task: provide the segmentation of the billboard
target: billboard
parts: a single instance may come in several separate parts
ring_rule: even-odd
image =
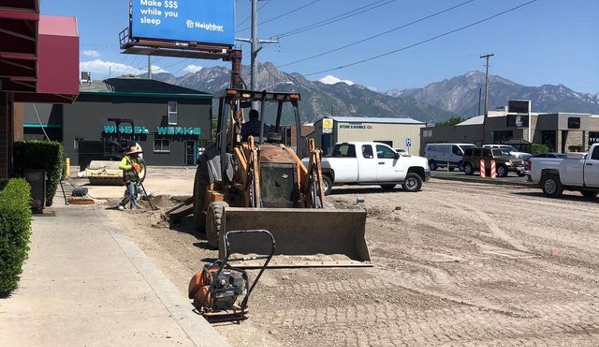
[[[164,40],[186,42],[192,42],[230,46],[234,46],[234,0],[130,0],[130,34],[132,38]]]
[[[530,107],[531,101],[529,100],[509,100],[508,105],[508,113],[521,113],[528,114],[530,111]]]

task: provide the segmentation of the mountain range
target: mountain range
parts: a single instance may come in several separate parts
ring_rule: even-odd
[[[408,117],[428,123],[444,121],[452,117],[469,118],[478,114],[479,106],[482,111],[484,106],[479,105],[479,95],[484,103],[485,73],[478,71],[473,71],[423,87],[402,90],[394,89],[383,93],[372,90],[357,84],[350,85],[343,82],[328,84],[317,81],[310,81],[298,73],[287,73],[279,70],[271,63],[258,64],[257,79],[257,90],[292,91],[301,93],[301,112],[305,122],[313,122],[325,116],[388,117]],[[530,99],[533,112],[553,113],[558,112],[586,113],[599,114],[599,93],[595,94],[576,92],[563,85],[543,85],[539,87],[524,86],[496,75],[489,75],[489,109],[501,108],[513,99]],[[230,80],[230,69],[225,67],[211,67],[179,77],[167,73],[153,74],[152,79],[189,88],[212,93],[227,88]],[[249,85],[249,67],[243,66],[242,79]]]

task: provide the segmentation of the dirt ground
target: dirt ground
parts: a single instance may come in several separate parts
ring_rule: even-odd
[[[419,193],[406,193],[399,188],[386,193],[375,187],[344,187],[333,190],[327,201],[336,205],[353,206],[359,196],[366,201],[356,207],[368,210],[366,237],[374,266],[363,268],[331,268],[271,269],[266,271],[249,301],[250,318],[238,324],[224,323],[216,325],[217,330],[235,346],[481,346],[535,345],[596,346],[599,339],[599,200],[589,201],[573,191],[558,200],[544,198],[538,188],[507,185],[496,185],[431,179]],[[204,236],[196,233],[189,218],[176,225],[170,225],[161,220],[159,212],[146,209],[122,212],[108,208],[105,213],[120,225],[186,296],[189,278],[207,261],[216,258],[218,252],[208,249]],[[193,170],[181,171],[175,176],[156,173],[148,178],[146,189],[157,197],[156,202],[163,210],[174,204],[168,196],[190,196],[193,183]],[[123,187],[109,187],[119,194],[109,197],[108,188],[90,187],[90,194],[104,195],[107,199],[95,208],[104,208],[115,205]]]

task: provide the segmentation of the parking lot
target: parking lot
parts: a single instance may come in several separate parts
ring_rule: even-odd
[[[365,268],[319,268],[267,270],[250,301],[250,318],[240,324],[222,324],[216,327],[234,346],[421,346],[542,345],[595,346],[599,338],[599,220],[599,200],[588,201],[576,192],[568,192],[559,200],[545,198],[540,190],[515,175],[499,179],[496,184],[459,172],[436,171],[420,192],[408,193],[398,189],[385,193],[378,187],[337,187],[326,200],[339,208],[365,208],[368,212],[366,236],[374,266]],[[125,212],[107,210],[107,214],[125,228],[130,237],[152,258],[186,296],[188,278],[203,265],[202,260],[216,258],[216,251],[207,249],[205,239],[193,231],[190,220],[170,227],[160,220],[158,213],[149,211]],[[356,204],[357,198],[364,198],[364,203]],[[160,187],[169,188],[162,181]]]

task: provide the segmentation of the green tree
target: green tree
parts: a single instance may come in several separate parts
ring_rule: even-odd
[[[465,118],[460,117],[456,117],[452,116],[449,120],[435,123],[436,126],[453,126],[458,124],[466,120]]]

